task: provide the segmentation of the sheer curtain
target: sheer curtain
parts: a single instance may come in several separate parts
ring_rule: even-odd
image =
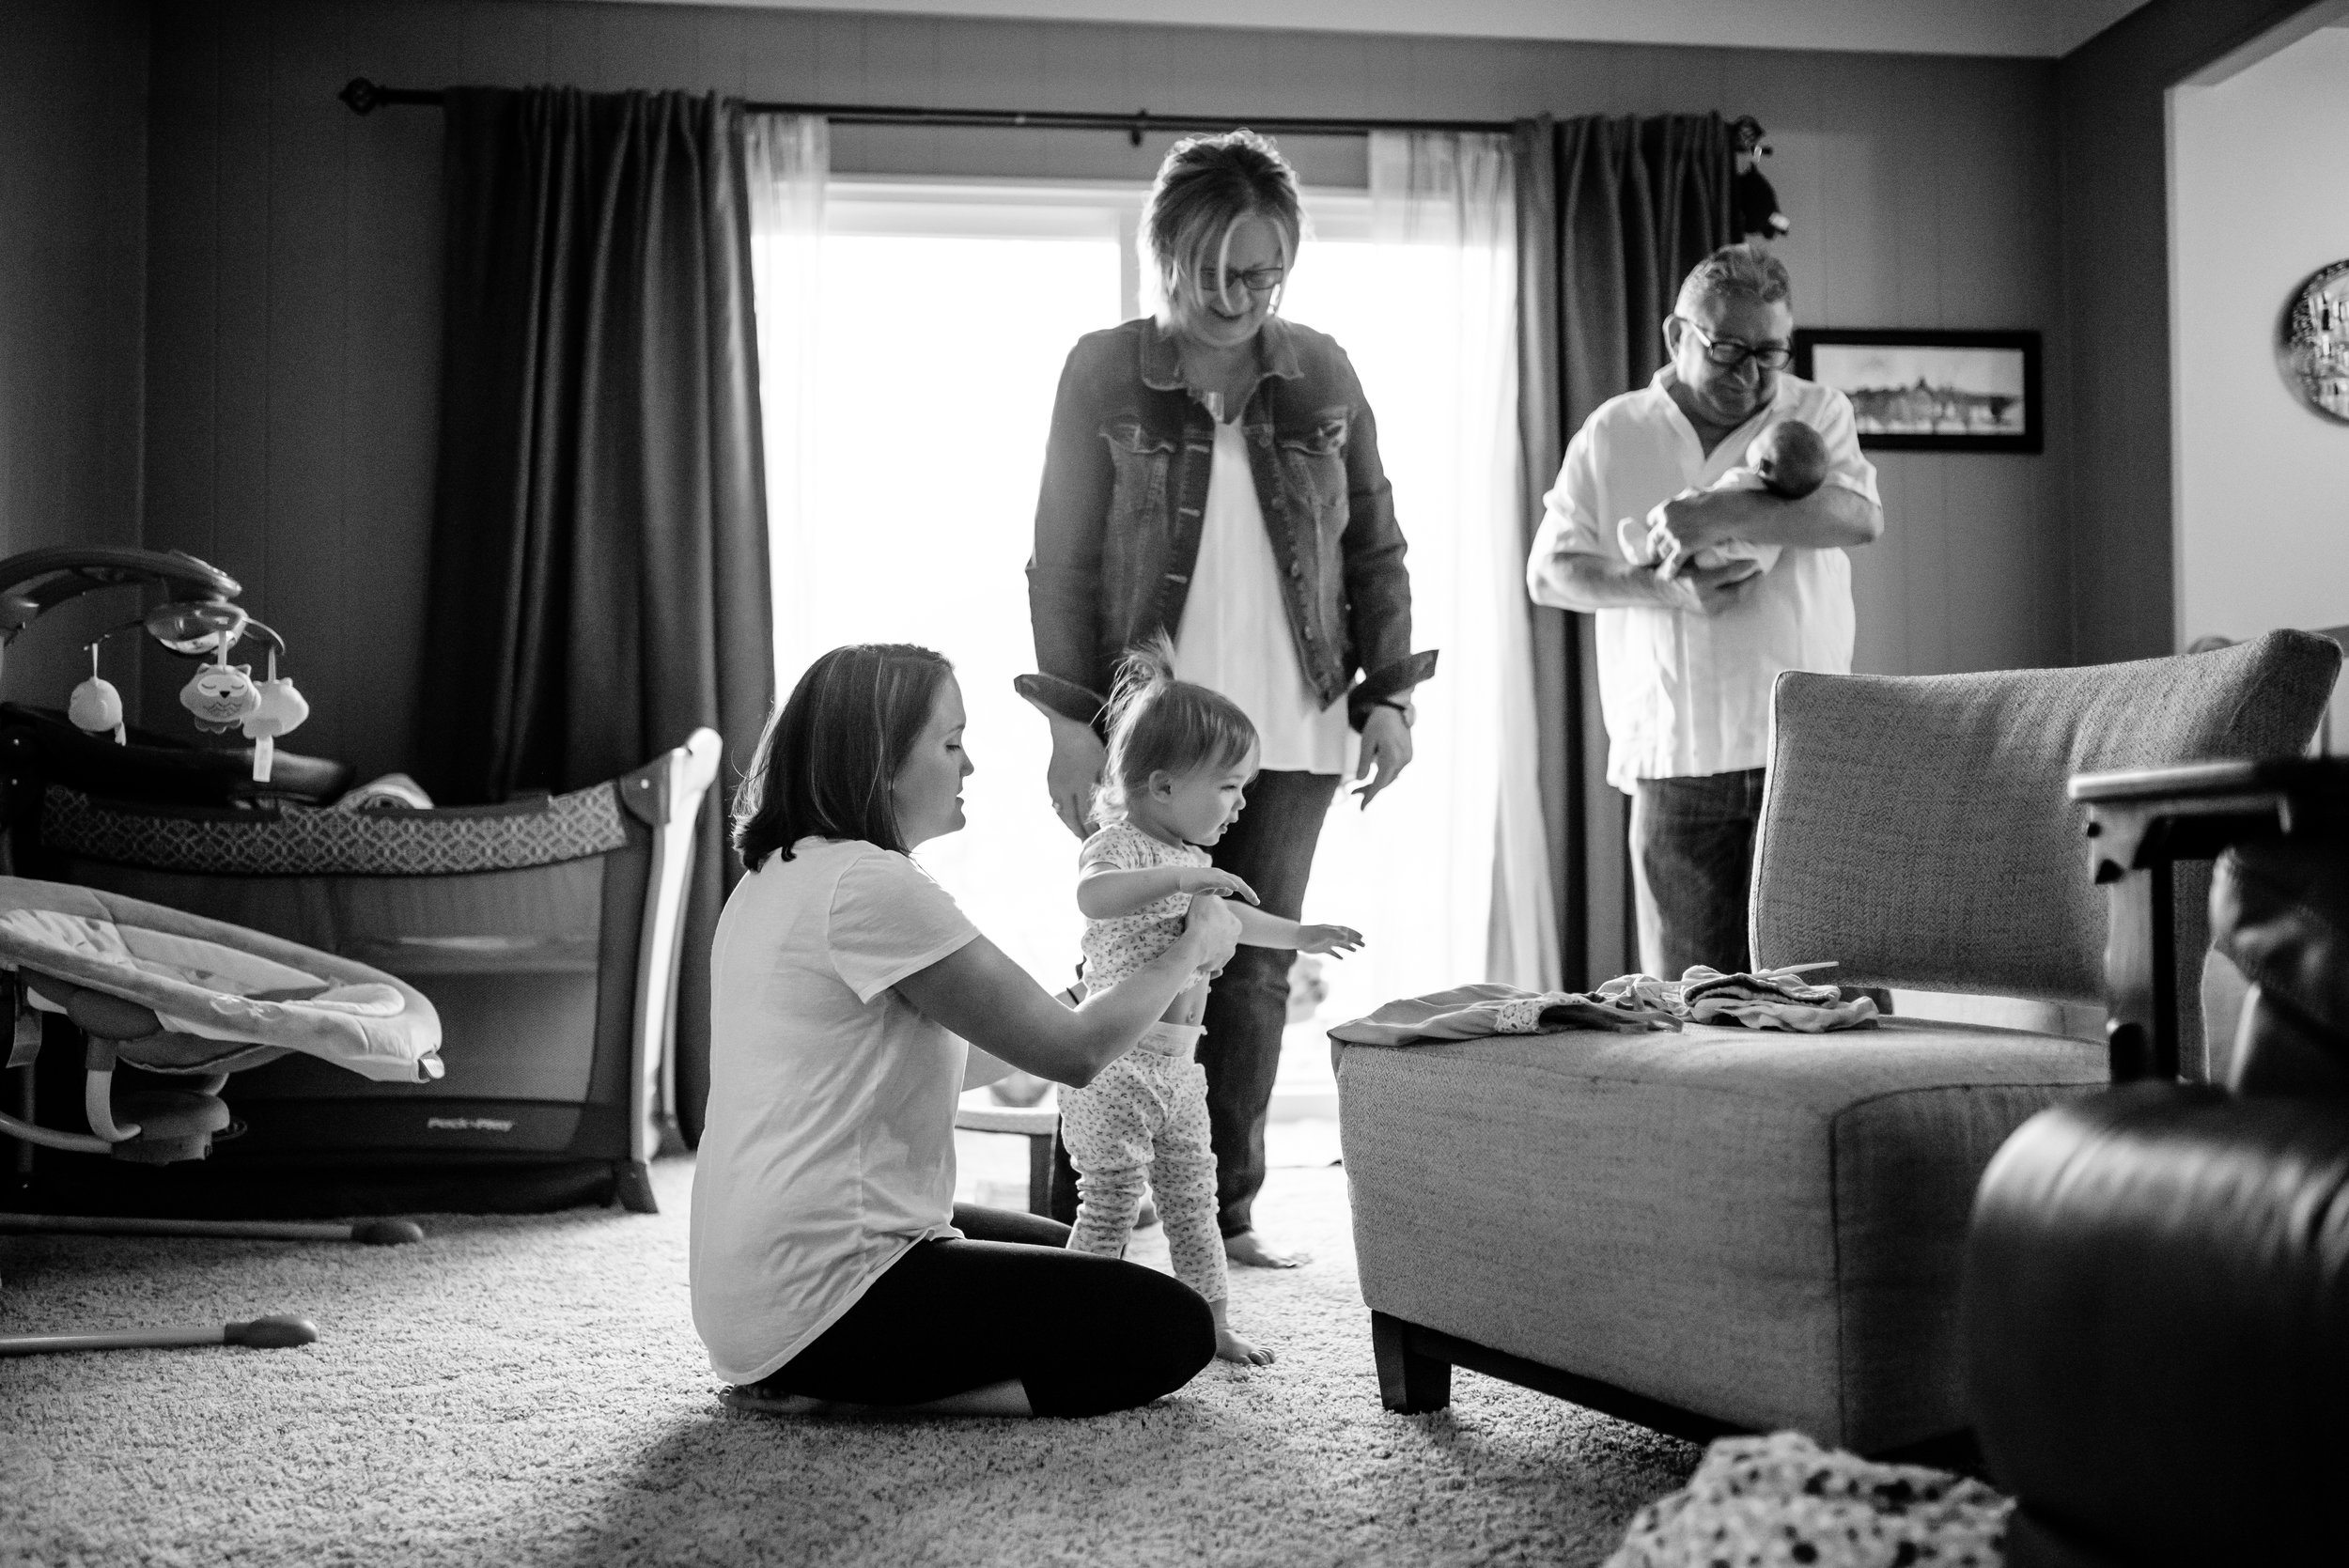
[[[770,555],[776,633],[772,641],[779,700],[819,648],[801,646],[815,620],[809,600],[822,588],[809,560],[808,529],[815,518],[813,449],[829,154],[829,122],[821,116],[748,114],[744,125],[753,263],[764,426]]]
[[[1515,163],[1509,138],[1499,135],[1378,132],[1370,142],[1373,236],[1387,322],[1346,337],[1379,420],[1381,445],[1409,547],[1416,646],[1441,649],[1439,675],[1419,691],[1414,762],[1401,783],[1362,815],[1341,800],[1315,862],[1315,917],[1362,924],[1375,942],[1331,981],[1376,1001],[1484,978],[1546,990],[1559,985],[1559,953],[1536,771],[1530,609],[1523,587],[1523,494],[1518,431]]]
[[[916,642],[954,660],[969,717],[968,830],[922,846],[915,857],[1001,949],[1055,989],[1071,975],[1082,924],[1073,898],[1075,845],[1044,799],[1049,731],[1011,685],[1034,664],[1025,589],[1038,470],[1059,375],[1071,343],[1119,319],[1120,250],[1113,210],[1081,194],[1003,186],[909,189],[826,178],[823,122],[768,116],[749,136],[756,289],[767,434],[777,690],[787,693],[814,658],[847,642]],[[941,365],[985,380],[988,418],[923,422],[907,371]],[[972,310],[972,299],[1021,299],[1019,311]]]

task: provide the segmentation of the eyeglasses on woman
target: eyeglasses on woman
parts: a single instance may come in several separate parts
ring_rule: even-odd
[[[1283,280],[1285,269],[1278,265],[1268,265],[1221,272],[1213,266],[1203,269],[1197,276],[1202,294],[1211,297],[1221,297],[1228,290],[1236,291],[1243,289],[1252,294],[1268,293],[1278,287]]]

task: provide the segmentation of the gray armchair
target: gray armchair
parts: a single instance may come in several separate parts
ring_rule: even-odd
[[[1386,1405],[1406,1411],[1446,1404],[1455,1364],[1500,1375],[1688,1436],[1789,1427],[1862,1452],[1906,1449],[1966,1427],[1956,1304],[1968,1216],[1981,1173],[2005,1138],[2040,1109],[2095,1091],[2110,1079],[2102,1044],[2030,1032],[1890,1017],[1879,1028],[1811,1037],[1694,1026],[1680,1033],[1568,1032],[1401,1048],[1345,1047],[1339,1062],[1342,1130],[1363,1293]],[[2093,1003],[2102,999],[2106,914],[2065,784],[2074,772],[2299,752],[2316,728],[2341,656],[2324,639],[2282,631],[2216,653],[2108,666],[1913,678],[1782,675],[1750,913],[1756,965],[1837,959],[1839,982]],[[2207,938],[2198,916],[2179,935],[2197,961]],[[2199,1027],[2184,1032],[2189,1070],[2201,1060]]]

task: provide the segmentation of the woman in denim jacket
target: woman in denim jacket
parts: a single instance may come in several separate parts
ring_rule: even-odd
[[[1142,241],[1159,299],[1156,314],[1081,338],[1065,367],[1052,418],[1028,578],[1039,672],[1016,684],[1051,721],[1054,751],[1047,780],[1057,815],[1082,838],[1102,764],[1101,709],[1125,652],[1161,632],[1174,639],[1177,675],[1229,696],[1256,724],[1264,754],[1244,815],[1214,848],[1214,864],[1248,881],[1268,912],[1299,920],[1319,828],[1340,779],[1351,770],[1365,806],[1410,762],[1411,691],[1434,671],[1434,652],[1411,653],[1409,584],[1371,411],[1346,356],[1331,339],[1274,314],[1303,227],[1294,171],[1269,142],[1243,131],[1177,143],[1159,171],[1142,219]],[[1265,1175],[1264,1131],[1286,1016],[1291,953],[1245,948],[1211,989],[1201,1041],[1226,1253],[1236,1262],[1284,1267],[1305,1260],[1269,1247],[1252,1231],[1252,1205]],[[1063,1155],[1054,1182],[1054,1213],[1074,1219],[1075,1181]]]

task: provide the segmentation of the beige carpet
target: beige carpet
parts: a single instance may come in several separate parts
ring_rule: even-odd
[[[306,1312],[325,1337],[300,1351],[203,1350],[0,1358],[0,1564],[1594,1564],[1607,1557],[1636,1507],[1685,1480],[1697,1449],[1470,1373],[1456,1374],[1451,1412],[1402,1419],[1380,1409],[1348,1234],[1343,1172],[1316,1162],[1275,1170],[1258,1213],[1268,1233],[1314,1248],[1317,1261],[1297,1273],[1240,1272],[1234,1318],[1281,1355],[1277,1367],[1245,1374],[1216,1363],[1180,1393],[1145,1411],[1080,1422],[789,1423],[724,1412],[689,1322],[685,1275],[689,1160],[659,1168],[660,1217],[587,1210],[529,1219],[430,1218],[424,1246],[398,1249],[0,1236],[0,1332],[216,1321],[276,1311]],[[1164,1242],[1155,1230],[1137,1240],[1136,1257],[1164,1267]]]

